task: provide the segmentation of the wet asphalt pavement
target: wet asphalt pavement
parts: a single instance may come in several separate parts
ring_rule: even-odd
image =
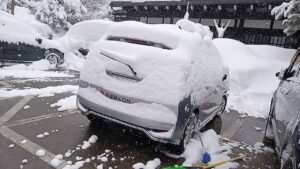
[[[72,156],[63,158],[64,162],[70,161],[75,162],[80,158],[85,159],[90,158],[91,162],[85,164],[82,168],[87,169],[94,168],[101,163],[104,164],[105,169],[110,167],[114,168],[131,169],[133,164],[140,162],[144,163],[155,158],[160,158],[162,163],[161,167],[173,165],[181,165],[185,159],[179,158],[179,159],[168,157],[161,153],[155,151],[156,143],[148,139],[144,134],[113,123],[109,123],[102,125],[92,125],[85,117],[80,114],[78,110],[69,110],[61,112],[57,112],[57,107],[50,107],[50,105],[63,98],[74,95],[71,93],[64,93],[53,96],[40,98],[36,96],[32,97],[0,98],[0,169],[46,169],[54,168],[49,165],[49,160],[53,155],[64,154],[69,150],[74,151]],[[240,164],[238,169],[247,168],[252,169],[278,169],[277,161],[274,154],[269,151],[265,151],[261,153],[257,153],[246,150],[248,145],[253,145],[257,142],[262,142],[265,125],[264,119],[246,117],[242,118],[235,110],[228,113],[223,113],[211,126],[223,137],[231,140],[229,143],[238,143],[236,147],[232,149],[231,158],[241,153],[246,155],[245,159],[238,162]],[[70,85],[74,85],[78,84],[78,72],[68,72],[76,77],[66,78],[32,79],[14,79],[10,78],[0,79],[0,88],[16,88],[23,89],[27,87],[38,88],[43,88],[49,86]],[[98,141],[89,148],[85,150],[76,150],[77,146],[94,134],[98,136]],[[41,148],[47,151],[45,158],[40,158],[35,155],[35,151]],[[106,163],[96,159],[92,160],[101,154],[109,159]],[[35,136],[48,131],[49,135],[42,139]],[[220,139],[220,142],[228,143],[227,139]],[[261,131],[254,130],[254,127],[260,127]],[[30,109],[24,109],[24,105],[29,105]],[[24,159],[28,161],[26,164],[21,164]],[[22,144],[21,142],[26,139],[28,143]],[[9,147],[12,143],[15,147]]]

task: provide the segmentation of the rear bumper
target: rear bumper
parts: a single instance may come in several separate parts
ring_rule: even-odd
[[[130,112],[136,108],[131,109],[134,104],[129,104],[121,103],[117,101],[109,99],[102,95],[93,88],[79,88],[77,100],[77,108],[81,111],[83,115],[87,115],[91,114],[120,124],[132,128],[139,130],[145,133],[152,140],[166,143],[179,144],[188,119],[190,115],[189,110],[188,112],[187,107],[190,107],[190,97],[186,98],[177,106],[172,108],[168,108],[162,105],[159,105],[165,107],[164,111],[159,111],[155,108],[155,104],[147,103],[140,103],[146,107],[144,107],[139,105],[138,111]],[[143,114],[158,114],[151,117],[147,117]],[[172,117],[169,119],[167,119],[168,116]],[[91,90],[90,92],[87,90]]]
[[[167,143],[172,142],[172,136],[174,132],[175,125],[165,124],[151,120],[143,119],[131,116],[125,115],[120,112],[98,105],[83,98],[79,96],[77,98],[77,106],[81,113],[86,116],[90,114],[94,115],[125,126],[141,131],[147,135],[151,140],[163,142]]]

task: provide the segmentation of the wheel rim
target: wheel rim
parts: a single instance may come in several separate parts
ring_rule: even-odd
[[[50,54],[47,58],[47,59],[51,65],[57,65],[58,61],[58,59],[56,55],[52,54]]]
[[[185,133],[185,137],[183,141],[184,145],[183,143],[184,147],[190,142],[190,141],[192,137],[195,130],[196,122],[196,117],[193,113],[191,118],[190,116],[190,119],[186,128]]]

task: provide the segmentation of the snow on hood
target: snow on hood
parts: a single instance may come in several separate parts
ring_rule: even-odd
[[[246,113],[250,116],[259,117],[267,117],[272,96],[280,81],[279,79],[275,77],[275,73],[287,67],[295,51],[296,50],[264,45],[246,45],[238,41],[230,39],[214,39],[213,41],[223,57],[225,64],[229,67],[230,73],[230,87],[228,103],[229,108],[236,110],[242,114]]]

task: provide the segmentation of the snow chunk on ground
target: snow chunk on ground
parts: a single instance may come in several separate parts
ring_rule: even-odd
[[[59,159],[55,158],[50,161],[51,166],[56,167],[60,165],[61,163],[61,161]]]
[[[279,79],[275,77],[275,73],[287,67],[288,67],[290,60],[296,51],[292,49],[286,49],[278,47],[265,45],[246,45],[238,41],[230,39],[214,39],[213,41],[223,58],[230,71],[229,75],[230,91],[229,90],[228,107],[237,111],[243,114],[245,113],[250,116],[266,118],[268,114],[271,100],[273,92],[275,91],[280,81]]]
[[[29,104],[28,106],[27,104],[26,107],[25,105],[23,109],[25,109],[25,110],[30,108]]]
[[[21,163],[23,164],[27,164],[28,162],[28,160],[27,159],[23,159]]]
[[[225,160],[229,160],[230,158],[228,155],[228,151],[221,151],[226,149],[226,147],[222,147],[219,142],[219,137],[215,132],[214,130],[209,130],[205,132],[200,134],[203,141],[204,147],[203,149],[201,142],[196,138],[191,140],[189,144],[187,145],[183,154],[182,154],[185,159],[183,166],[191,166],[196,163],[200,161],[204,152],[208,152],[211,156],[211,162],[208,164],[219,162]],[[230,162],[214,168],[217,169],[226,169],[235,168],[239,165],[238,164],[233,162]]]
[[[99,139],[98,138],[96,135],[93,135],[89,138],[88,142],[93,143],[91,144],[97,143],[95,142]],[[107,152],[107,150],[105,150],[106,153],[111,152],[109,151]]]
[[[40,157],[46,156],[45,155],[45,150],[41,149],[40,149],[36,151],[36,155]]]
[[[76,95],[72,95],[74,96],[67,97],[63,99],[58,100],[56,103],[50,105],[50,107],[54,107],[59,106],[58,111],[63,111],[71,109],[77,109],[76,102],[77,95],[76,97]]]
[[[6,90],[0,89],[0,97],[12,97],[23,96],[34,95],[51,94],[55,94],[67,92],[77,92],[78,88],[78,86],[72,85],[63,85],[61,86],[51,86],[44,88],[35,88],[20,90],[21,89]]]
[[[257,131],[261,131],[261,128],[259,127],[255,127],[253,128]]]
[[[159,158],[154,158],[156,159],[147,162],[145,166],[143,163],[138,163],[133,165],[132,167],[135,169],[155,169],[160,166],[161,162]]]
[[[21,141],[21,144],[23,144],[27,143],[27,140],[25,139]]]

